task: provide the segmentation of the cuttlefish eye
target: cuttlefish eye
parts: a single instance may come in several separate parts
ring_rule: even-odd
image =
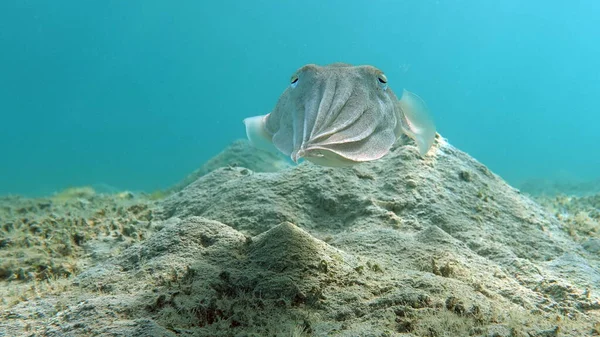
[[[388,81],[386,76],[382,73],[379,74],[377,79],[380,87],[384,90],[388,89],[387,88],[387,83]]]
[[[290,84],[292,88],[295,88],[297,85],[299,79],[297,74],[293,74],[295,75],[292,75],[291,80],[291,84]]]

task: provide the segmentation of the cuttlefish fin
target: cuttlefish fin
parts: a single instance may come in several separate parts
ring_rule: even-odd
[[[432,145],[433,145],[436,133],[436,128],[425,103],[419,96],[406,90],[404,90],[401,98],[398,103],[402,111],[400,124],[403,132],[415,141],[420,154],[423,156],[428,152]]]
[[[268,115],[263,115],[250,117],[243,119],[246,129],[246,134],[249,141],[254,147],[267,151],[276,151],[276,148],[272,142],[272,136],[266,131],[265,126],[265,121]]]

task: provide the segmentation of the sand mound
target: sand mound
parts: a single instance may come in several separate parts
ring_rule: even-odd
[[[431,156],[422,159],[413,145],[398,145],[384,160],[343,169],[324,168],[308,163],[273,173],[257,173],[245,167],[226,167],[213,170],[161,202],[156,210],[163,228],[148,240],[130,247],[118,256],[83,272],[75,281],[79,301],[44,321],[46,333],[73,335],[93,331],[99,335],[156,336],[587,336],[598,328],[599,259],[571,238],[560,221],[469,156],[439,139]],[[22,315],[32,312],[20,305],[11,310]]]
[[[245,140],[237,140],[230,145],[218,155],[208,161],[199,168],[190,174],[181,181],[167,190],[167,193],[176,192],[181,190],[201,177],[219,168],[226,167],[241,167],[248,168],[256,172],[276,172],[291,167],[291,162],[287,160],[277,153],[265,151],[254,148]]]

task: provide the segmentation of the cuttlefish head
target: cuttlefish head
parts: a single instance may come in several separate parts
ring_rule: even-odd
[[[328,66],[306,65],[297,70],[291,77],[289,85],[280,97],[273,111],[268,115],[249,118],[245,120],[248,136],[252,143],[267,146],[270,142],[280,151],[289,156],[296,162],[302,158],[317,164],[327,166],[346,166],[381,158],[387,153],[400,134],[419,124],[407,120],[401,103],[388,85],[388,79],[382,71],[372,66],[352,66],[347,64],[337,63]]]

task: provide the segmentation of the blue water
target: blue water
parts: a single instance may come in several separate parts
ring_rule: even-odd
[[[597,99],[600,95],[600,1],[593,0],[555,1],[488,0],[456,1],[324,1],[320,0],[300,1],[158,1],[146,0],[50,1],[4,0],[0,2],[0,194],[13,193],[35,195],[51,193],[68,186],[104,183],[122,189],[151,190],[170,186],[244,134],[243,117],[268,113],[296,68],[307,63],[325,64],[339,61],[356,64],[373,64],[386,72],[391,87],[399,93],[403,87],[420,95],[429,105],[440,133],[456,146],[475,157],[513,184],[528,178],[567,175],[583,179],[600,178],[600,111]]]

